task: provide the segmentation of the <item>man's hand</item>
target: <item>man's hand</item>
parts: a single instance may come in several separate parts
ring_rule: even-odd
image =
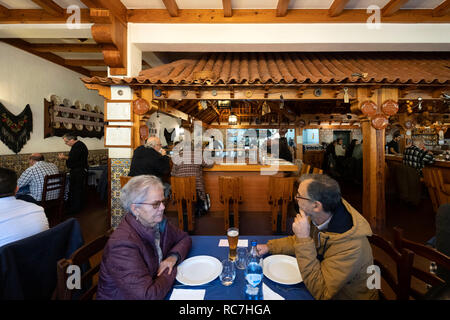
[[[267,244],[257,244],[257,247],[256,247],[258,255],[261,256],[269,252],[269,248],[268,248]]]
[[[168,274],[170,275],[172,271],[172,270],[175,265],[177,261],[177,257],[173,255],[172,255],[161,261],[158,271],[157,276],[159,276],[163,273],[165,269],[168,269]]]
[[[58,155],[58,159],[62,160],[66,160],[69,158],[62,153],[59,153]]]
[[[310,223],[308,218],[306,214],[300,208],[300,213],[296,215],[294,222],[292,225],[292,229],[294,233],[298,239],[307,238],[310,236]]]
[[[166,150],[162,148],[161,149],[160,151],[161,155],[165,156],[166,154]]]

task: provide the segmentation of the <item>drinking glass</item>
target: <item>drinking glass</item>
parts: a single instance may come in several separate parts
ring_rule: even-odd
[[[246,269],[248,261],[248,253],[247,248],[241,247],[237,249],[236,267],[239,269],[243,270]]]
[[[236,252],[238,241],[239,236],[239,232],[238,228],[228,228],[227,233],[228,242],[229,246],[229,258],[231,261],[235,261],[236,259]]]
[[[221,273],[219,276],[222,285],[226,286],[230,286],[234,281],[236,275],[235,264],[234,262],[228,259],[226,259],[222,261],[222,266],[223,268]]]

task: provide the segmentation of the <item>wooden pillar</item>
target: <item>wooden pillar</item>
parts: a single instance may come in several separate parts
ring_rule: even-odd
[[[385,227],[386,219],[385,188],[385,129],[375,129],[372,124],[372,119],[375,115],[370,116],[364,115],[361,118],[361,124],[363,140],[363,215],[369,222],[374,232],[378,232]],[[353,111],[360,110],[362,103],[368,100],[375,102],[377,106],[376,115],[382,114],[381,107],[385,101],[390,100],[398,101],[398,89],[386,88],[382,88],[378,89],[373,92],[366,88],[360,88],[357,90],[358,96],[358,107],[351,110]]]

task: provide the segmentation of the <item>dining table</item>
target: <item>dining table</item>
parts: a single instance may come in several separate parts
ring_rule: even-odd
[[[200,285],[188,285],[175,280],[173,287],[166,296],[166,300],[170,299],[175,288],[177,289],[205,290],[204,300],[246,300],[245,291],[246,285],[245,270],[236,269],[236,276],[233,283],[228,286],[223,286],[218,276],[210,282]],[[191,236],[192,242],[192,247],[188,255],[185,260],[197,256],[210,256],[216,258],[220,261],[228,258],[229,246],[219,246],[219,243],[226,241],[227,236]],[[273,291],[278,298],[288,300],[314,300],[313,296],[311,295],[302,281],[296,284],[284,284],[273,281],[265,276],[263,278],[263,284]],[[239,241],[248,240],[248,252],[250,252],[250,245],[252,240],[256,240],[258,244],[265,244],[269,240],[284,237],[275,235],[271,236],[253,235],[251,236],[239,236]],[[270,253],[261,257],[264,258],[270,256]],[[186,300],[191,300],[187,294]],[[263,295],[263,299],[269,299]]]

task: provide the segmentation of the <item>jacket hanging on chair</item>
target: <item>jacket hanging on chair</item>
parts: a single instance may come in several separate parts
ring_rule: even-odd
[[[32,117],[32,112],[29,104],[25,107],[23,111],[17,116],[11,113],[4,105],[0,103],[0,137],[3,143],[16,154],[20,152],[20,151],[30,138],[30,131],[31,133],[33,128]]]

